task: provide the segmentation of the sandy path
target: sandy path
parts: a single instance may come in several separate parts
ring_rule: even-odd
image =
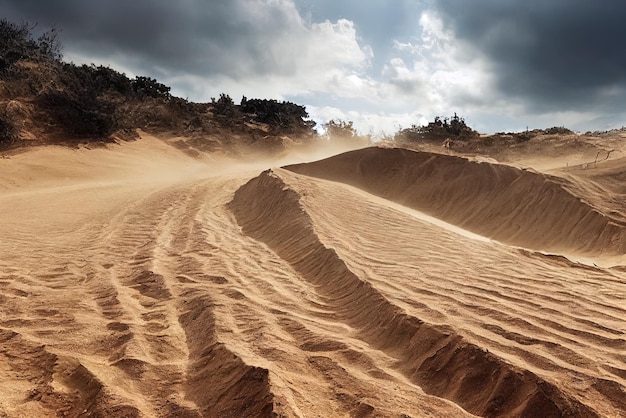
[[[240,228],[226,206],[239,186],[260,172],[258,168],[223,169],[215,165],[198,164],[149,137],[120,149],[80,151],[53,148],[20,155],[4,162],[0,199],[3,221],[0,225],[0,360],[0,416],[76,416],[83,413],[113,416],[263,416],[273,411],[285,416],[348,416],[376,410],[390,416],[400,409],[408,414],[437,415],[443,410],[458,416],[467,415],[454,404],[427,395],[392,368],[384,372],[393,359],[346,335],[346,325],[336,323],[311,285],[301,281],[291,267],[262,244],[241,234]],[[337,359],[322,354],[340,349]],[[368,375],[383,376],[373,381]]]
[[[555,405],[583,416],[619,416],[625,410],[626,273],[616,270],[573,268],[571,263],[468,238],[427,223],[382,201],[335,184],[277,170],[282,186],[275,188],[252,184],[236,193],[241,186],[260,172],[259,166],[224,167],[216,162],[198,163],[148,136],[139,141],[109,150],[45,149],[1,161],[0,212],[0,416],[211,416],[390,416],[471,416],[460,407],[487,415],[498,415],[508,400],[495,401],[487,388],[492,384],[474,365],[493,365],[491,380],[517,382],[511,396],[517,412]],[[439,355],[449,347],[464,356],[471,350],[480,361],[465,357],[453,373]],[[284,228],[298,224],[304,212],[311,225],[287,239]],[[433,344],[426,360],[413,357],[422,349],[414,344]],[[350,279],[337,283],[321,281],[325,274]],[[493,393],[504,393],[501,383],[493,384]],[[255,218],[267,221],[250,229]],[[294,195],[303,206],[292,207]],[[420,332],[409,334],[418,322]],[[446,332],[445,343],[436,336]],[[433,366],[425,373],[422,363]],[[537,381],[546,387],[537,392]]]

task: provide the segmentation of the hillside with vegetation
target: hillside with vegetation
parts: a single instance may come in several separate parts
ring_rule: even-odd
[[[13,23],[3,19],[0,23],[0,149],[33,145],[90,143],[132,138],[138,128],[155,135],[163,134],[186,137],[184,147],[193,147],[205,151],[227,150],[236,146],[256,146],[268,149],[280,148],[288,138],[306,141],[316,137],[315,124],[309,117],[305,107],[286,101],[243,98],[238,106],[226,93],[208,103],[194,103],[171,94],[170,88],[151,77],[139,76],[132,78],[109,67],[92,65],[79,65],[62,61],[58,31],[53,29],[36,38],[32,34],[34,25]]]
[[[351,121],[330,120],[318,128],[304,106],[287,101],[242,97],[238,105],[228,94],[223,93],[206,103],[195,103],[172,94],[170,87],[149,76],[130,77],[110,67],[69,63],[63,60],[59,31],[53,28],[37,37],[33,35],[36,25],[25,23],[17,24],[4,19],[0,23],[0,150],[38,145],[55,144],[75,146],[79,144],[95,144],[136,138],[138,129],[152,135],[170,139],[172,143],[192,156],[202,152],[217,152],[240,156],[251,150],[276,154],[293,143],[327,145],[330,140],[337,149],[351,149],[369,145],[372,141],[371,136],[359,134]],[[616,146],[607,143],[607,137],[622,137],[620,132],[589,132],[581,136],[563,127],[482,135],[467,124],[464,118],[454,112],[453,116],[438,116],[431,122],[423,126],[415,124],[403,129],[379,142],[401,147],[489,156],[506,160],[521,147],[550,148],[554,139],[573,148],[588,148],[590,155],[596,152],[609,153]]]

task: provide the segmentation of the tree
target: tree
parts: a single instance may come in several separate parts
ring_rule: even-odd
[[[429,123],[425,126],[412,125],[410,128],[401,129],[395,136],[396,141],[437,140],[442,140],[448,138],[463,140],[468,140],[480,135],[468,126],[463,118],[454,113],[454,116],[448,117],[435,116],[434,121]]]
[[[131,83],[133,91],[141,98],[145,97],[158,98],[163,98],[168,99],[171,97],[170,92],[170,87],[158,82],[157,80],[149,77],[143,76],[137,76]]]
[[[331,138],[338,138],[347,139],[354,138],[358,136],[356,130],[353,126],[353,122],[349,121],[335,120],[333,119],[324,124],[323,126],[326,132],[326,135]]]
[[[35,40],[32,35],[32,31],[37,25],[28,23],[16,24],[3,18],[0,22],[0,74],[6,74],[19,60],[44,61],[60,61],[62,57],[61,51],[62,47],[59,37],[60,31],[55,28],[43,33],[39,38]]]
[[[326,136],[332,141],[346,147],[351,148],[361,147],[369,145],[372,139],[368,136],[360,136],[354,127],[352,121],[331,120],[326,123],[323,126],[326,132]]]
[[[222,93],[217,101],[213,100],[213,108],[214,114],[227,117],[232,117],[236,114],[237,110],[236,106],[232,98],[228,94]]]
[[[241,103],[240,109],[242,113],[254,115],[254,120],[258,122],[267,124],[276,129],[285,129],[294,133],[301,133],[311,131],[314,126],[314,122],[305,120],[309,116],[305,107],[288,101],[278,102],[277,100],[257,99],[247,99]]]
[[[44,32],[37,40],[37,44],[41,54],[51,60],[57,61],[61,61],[62,57],[62,45],[60,41],[60,30],[54,27],[48,31]]]

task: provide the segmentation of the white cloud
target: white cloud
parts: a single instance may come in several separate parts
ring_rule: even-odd
[[[331,119],[352,120],[360,134],[393,134],[399,129],[415,124],[423,124],[437,115],[449,115],[455,112],[467,119],[470,126],[487,131],[529,126],[563,124],[578,125],[575,118],[586,121],[598,119],[598,115],[569,113],[553,113],[534,116],[521,99],[502,97],[496,89],[496,78],[490,62],[480,51],[455,35],[433,11],[422,12],[418,22],[418,31],[395,39],[390,50],[373,51],[362,39],[353,21],[343,19],[315,22],[299,13],[292,0],[234,0],[225,7],[224,16],[236,16],[235,24],[224,24],[217,38],[206,38],[206,45],[197,38],[187,52],[193,64],[167,67],[167,61],[151,62],[140,55],[119,49],[102,50],[91,48],[87,55],[68,50],[65,57],[73,61],[109,65],[132,76],[139,74],[150,75],[171,86],[174,94],[196,101],[207,101],[223,92],[229,94],[237,103],[242,96],[291,100],[306,105],[313,119],[322,124]],[[375,51],[390,57],[376,75],[373,65]],[[618,88],[607,88],[604,93],[608,100],[623,93]],[[326,102],[335,107],[323,106]]]
[[[406,41],[398,40],[394,41],[394,49],[399,55],[388,61],[383,70],[383,76],[389,84],[395,87],[395,92],[401,100],[405,101],[418,99],[421,113],[429,114],[454,111],[469,102],[475,105],[488,102],[493,99],[492,84],[493,80],[487,62],[477,50],[457,39],[453,33],[445,28],[441,19],[431,12],[423,12],[419,21],[421,32],[419,36]]]
[[[379,80],[360,76],[347,76],[331,85],[340,86],[335,93],[342,97],[359,97],[367,106],[354,101],[354,110],[329,107],[308,108],[313,118],[318,122],[333,119],[351,120],[361,134],[391,134],[414,124],[425,124],[436,115],[450,115],[455,112],[461,115],[501,105],[491,87],[492,79],[488,64],[479,53],[457,39],[453,33],[445,28],[443,22],[434,13],[424,12],[419,20],[420,34],[405,40],[395,40],[393,49],[397,54],[388,60],[384,66]]]
[[[214,4],[197,9],[196,15],[187,18],[190,24],[171,34],[172,28],[164,28],[164,38],[176,38],[180,51],[178,55],[170,47],[172,58],[157,63],[130,49],[83,48],[78,51],[69,51],[69,56],[78,63],[106,62],[129,73],[150,75],[173,87],[173,93],[197,101],[206,101],[222,92],[237,96],[276,98],[324,93],[339,97],[362,97],[367,92],[372,93],[372,82],[366,74],[373,59],[373,50],[360,39],[353,21],[343,19],[314,22],[302,17],[292,0],[233,0],[221,5]],[[201,16],[213,18],[211,27],[202,27]]]
[[[354,125],[362,131],[394,130],[393,126],[406,126],[406,115],[429,118],[456,112],[486,131],[528,126],[589,123],[590,129],[625,120],[620,110],[626,95],[621,71],[624,55],[610,45],[614,35],[604,42],[610,28],[618,28],[619,20],[596,19],[604,30],[595,31],[596,36],[551,38],[554,42],[538,42],[542,37],[568,33],[572,23],[587,27],[586,15],[593,14],[611,19],[620,8],[598,8],[581,4],[571,8],[566,27],[553,24],[549,17],[563,12],[555,7],[523,14],[512,21],[518,6],[509,1],[506,6],[482,10],[469,2],[412,1],[395,3],[318,0],[187,0],[180,2],[134,0],[121,16],[115,2],[80,2],[76,0],[49,2],[2,0],[9,19],[39,22],[45,27],[56,25],[62,29],[65,58],[75,62],[107,65],[131,75],[146,75],[172,86],[172,93],[196,101],[207,101],[223,92],[238,100],[241,96],[292,100],[298,103],[336,106],[348,119],[354,111]],[[586,51],[590,54],[569,54],[570,50]],[[592,48],[576,49],[581,43]],[[399,118],[394,125],[389,117]],[[555,59],[566,53],[566,59]],[[483,6],[494,2],[482,1]]]
[[[226,74],[213,74],[205,76],[199,76],[188,74],[176,76],[166,80],[184,91],[195,100],[208,100],[208,96],[214,96],[220,92],[225,92],[235,97],[245,95],[249,97],[282,98],[289,96],[305,96],[316,93],[324,93],[339,97],[361,97],[367,92],[372,93],[372,82],[364,74],[370,63],[373,54],[369,46],[360,46],[353,22],[343,19],[333,23],[329,21],[308,24],[294,11],[287,26],[289,30],[271,39],[265,39],[267,54],[275,69],[256,73],[248,73],[243,77]],[[272,25],[271,21],[267,20],[267,24]]]
[[[152,68],[152,75],[173,88],[171,93],[196,101],[208,101],[222,93],[228,93],[237,103],[242,96],[293,100],[305,104],[309,99],[326,97],[328,102],[341,102],[342,113],[333,117],[352,121],[360,133],[391,133],[415,123],[424,123],[434,115],[456,111],[462,113],[463,109],[457,102],[471,100],[479,104],[488,87],[483,61],[467,54],[455,37],[435,14],[423,13],[419,21],[421,32],[416,36],[394,42],[397,55],[390,59],[378,75],[373,74],[374,50],[364,43],[351,20],[313,22],[301,16],[292,0],[234,0],[226,7],[236,11],[236,28],[226,48],[208,39],[207,47],[196,41],[199,49],[193,60],[200,63],[186,69]],[[130,74],[141,73],[132,54],[119,57],[84,57],[92,63],[110,60]],[[307,106],[312,116],[320,121],[327,121],[328,108]],[[204,71],[200,61],[205,52],[204,60],[223,63]]]
[[[416,111],[404,113],[364,112],[354,110],[345,112],[339,108],[327,106],[322,107],[306,106],[311,118],[317,122],[320,127],[325,123],[331,120],[352,121],[357,131],[360,135],[370,135],[375,138],[379,138],[385,135],[391,135],[403,128],[409,127],[414,124],[422,125],[427,123],[427,119]]]

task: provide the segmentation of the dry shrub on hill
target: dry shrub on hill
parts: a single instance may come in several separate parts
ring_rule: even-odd
[[[452,117],[443,117],[438,116],[434,118],[434,121],[429,123],[425,126],[413,125],[411,127],[400,130],[395,136],[395,141],[400,142],[433,141],[440,141],[448,138],[456,140],[468,141],[479,136],[478,132],[467,126],[464,118],[460,117],[455,113]]]

